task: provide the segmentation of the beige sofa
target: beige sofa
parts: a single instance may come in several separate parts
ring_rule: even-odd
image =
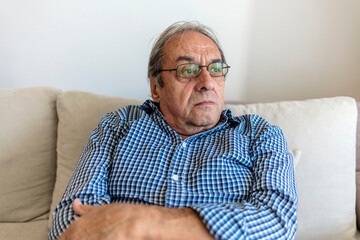
[[[103,114],[130,104],[139,104],[143,101],[112,97],[77,91],[64,92],[57,89],[45,87],[16,89],[0,89],[0,222],[0,239],[46,239],[52,211],[60,199],[83,147],[88,138],[90,132],[96,125]],[[358,156],[360,152],[360,134],[356,130],[359,123],[357,112],[359,108],[354,99],[345,97],[252,104],[227,104],[235,115],[254,113],[262,116],[272,123],[281,127],[288,141],[290,149],[302,154],[296,166],[296,176],[299,198],[297,239],[358,239],[356,224],[356,167],[356,137]]]

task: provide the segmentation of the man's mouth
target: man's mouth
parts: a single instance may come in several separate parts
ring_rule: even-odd
[[[206,100],[199,102],[194,105],[196,106],[202,106],[215,105],[215,102],[210,100]]]

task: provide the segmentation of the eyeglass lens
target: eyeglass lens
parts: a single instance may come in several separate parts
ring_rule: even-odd
[[[187,78],[192,78],[196,77],[200,74],[201,70],[200,65],[188,63],[190,64],[183,64],[178,66],[176,71],[178,76],[180,77]],[[219,62],[217,63],[212,63],[207,66],[206,65],[208,72],[209,70],[210,75],[214,77],[218,77],[226,75],[228,71],[228,65],[224,63]],[[201,67],[205,67],[206,66],[201,66]]]

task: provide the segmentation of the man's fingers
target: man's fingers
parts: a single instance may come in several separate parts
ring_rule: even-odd
[[[73,208],[76,215],[81,216],[90,210],[93,206],[87,205],[82,204],[81,200],[77,198],[73,202]]]

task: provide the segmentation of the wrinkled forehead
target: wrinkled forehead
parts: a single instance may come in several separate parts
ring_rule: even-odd
[[[216,44],[208,37],[200,33],[196,32],[185,32],[183,33],[178,33],[168,40],[164,46],[164,62],[162,63],[176,62],[179,57],[191,57],[199,61],[203,58],[214,58],[221,59],[221,55],[219,50]]]

